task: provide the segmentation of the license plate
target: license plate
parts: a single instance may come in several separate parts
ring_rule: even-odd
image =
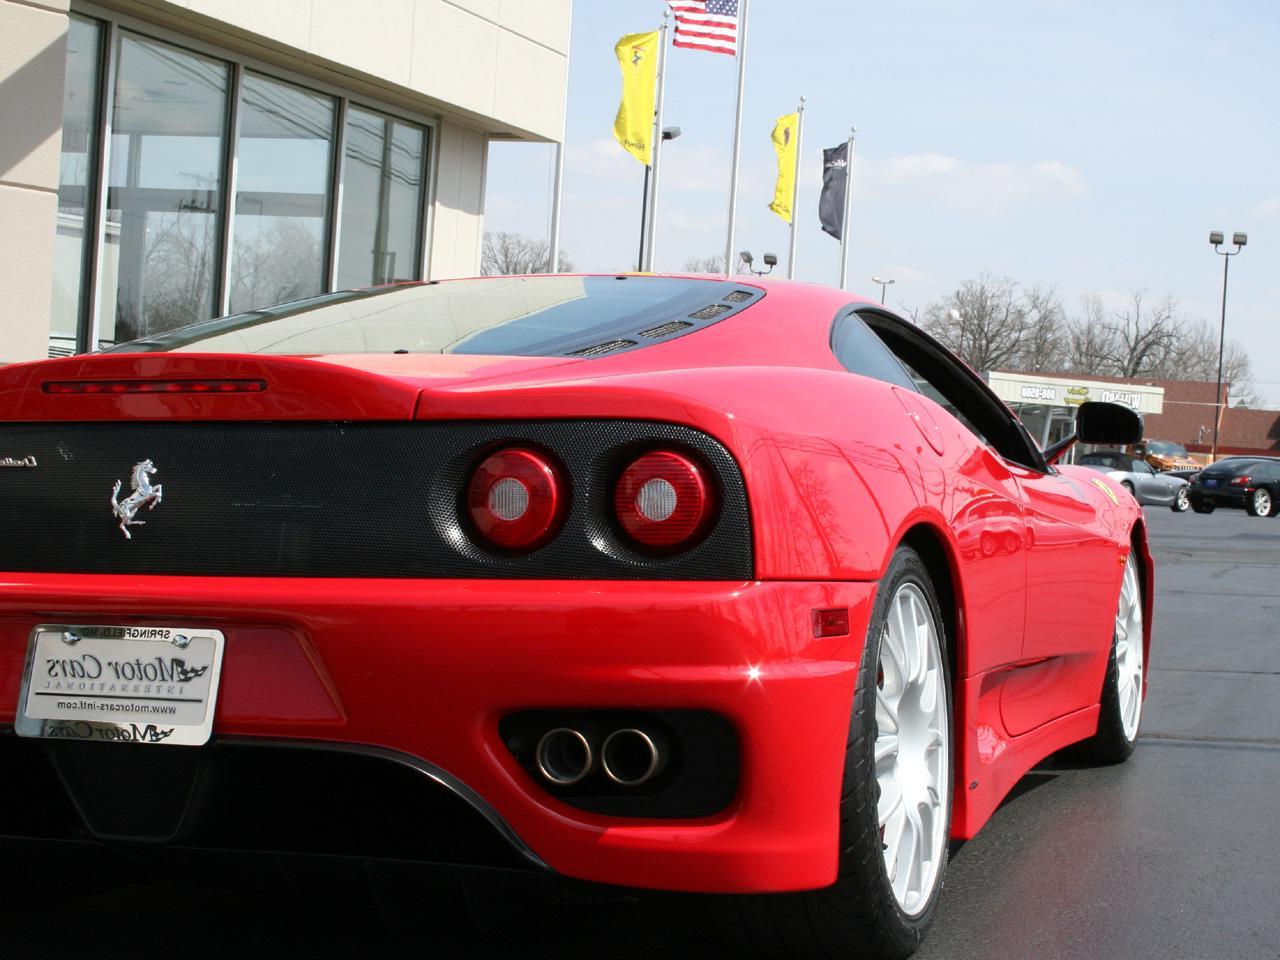
[[[45,624],[32,631],[14,731],[26,737],[195,746],[207,742],[211,732],[225,638],[220,631],[195,626],[97,626]]]
[[[1204,481],[1204,486],[1209,487],[1215,487],[1219,485],[1219,480],[1214,478],[1206,478]]]

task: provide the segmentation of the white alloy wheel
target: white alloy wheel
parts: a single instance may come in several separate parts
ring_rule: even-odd
[[[1143,624],[1142,597],[1135,560],[1131,554],[1126,561],[1115,625],[1115,639],[1116,687],[1121,725],[1125,739],[1131,743],[1136,737],[1142,708],[1143,676]]]
[[[890,602],[880,646],[875,711],[877,731],[874,747],[875,775],[878,788],[877,810],[886,875],[899,908],[909,917],[922,913],[929,904],[945,853],[949,834],[949,797],[950,765],[947,697],[940,639],[924,592],[913,582],[900,585]]]
[[[1188,487],[1183,485],[1177,492],[1175,500],[1175,510],[1178,512],[1186,511],[1190,505]]]
[[[1258,516],[1269,516],[1272,506],[1272,499],[1269,491],[1264,488],[1257,488],[1253,494],[1253,512]]]

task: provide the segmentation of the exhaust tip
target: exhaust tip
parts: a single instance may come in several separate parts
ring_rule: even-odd
[[[624,728],[614,732],[607,737],[601,748],[601,763],[604,774],[617,785],[632,787],[644,784],[655,776],[663,762],[663,754],[653,737],[641,730],[634,728]]]
[[[595,758],[590,741],[581,731],[562,727],[550,730],[540,739],[536,749],[535,759],[539,771],[545,779],[558,786],[570,786],[583,780],[594,768]]]

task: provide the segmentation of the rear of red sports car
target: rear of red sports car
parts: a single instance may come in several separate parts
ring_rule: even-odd
[[[794,311],[808,304],[825,331],[838,294],[781,297],[744,283],[673,278],[570,278],[468,281],[344,295],[201,325],[125,346],[124,352],[14,366],[0,372],[0,654],[0,837],[243,851],[276,851],[547,869],[586,880],[691,891],[752,892],[820,888],[835,879],[842,756],[857,665],[875,588],[871,576],[809,577],[822,564],[785,561],[825,547],[803,533],[822,519],[787,515],[786,484],[771,434],[736,409],[795,403],[785,376],[772,397],[766,365],[805,367]]]

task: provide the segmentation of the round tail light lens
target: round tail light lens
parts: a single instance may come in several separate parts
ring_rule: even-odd
[[[615,510],[623,529],[639,543],[647,547],[663,549],[675,548],[689,544],[709,526],[715,507],[714,495],[705,470],[687,456],[673,451],[651,451],[638,458],[623,471],[615,491]]]
[[[474,526],[484,539],[507,550],[530,550],[543,544],[554,536],[563,517],[566,495],[559,471],[545,455],[527,448],[513,447],[497,451],[486,458],[473,472],[467,491],[467,508]]]

